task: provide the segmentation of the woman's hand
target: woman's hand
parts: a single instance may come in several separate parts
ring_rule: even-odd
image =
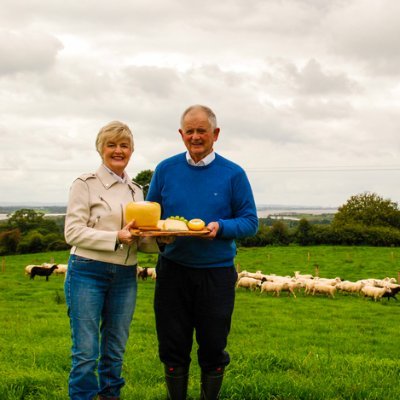
[[[125,227],[118,231],[117,237],[120,244],[123,244],[130,245],[135,241],[137,240],[137,237],[133,236],[129,230],[134,228],[133,227],[135,220],[130,221]]]

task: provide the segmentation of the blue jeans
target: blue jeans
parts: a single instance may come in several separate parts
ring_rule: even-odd
[[[136,266],[124,266],[102,262],[71,255],[69,261],[68,271],[65,282],[65,292],[71,329],[72,345],[72,367],[69,378],[69,395],[71,400],[91,400],[98,394],[108,397],[119,397],[121,388],[124,384],[124,380],[121,376],[123,357],[129,334],[129,330],[135,308],[137,291]]]

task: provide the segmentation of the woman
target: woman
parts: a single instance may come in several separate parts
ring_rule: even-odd
[[[128,126],[116,120],[103,127],[97,135],[96,148],[102,159],[102,164],[96,172],[82,175],[73,182],[70,192],[65,224],[65,239],[72,247],[68,265],[68,272],[65,283],[65,291],[70,321],[72,341],[72,367],[69,378],[69,395],[72,400],[119,399],[124,380],[121,376],[123,357],[129,333],[129,329],[135,307],[137,286],[136,277],[137,253],[137,242],[129,230],[134,221],[124,224],[124,210],[127,202],[144,200],[141,187],[132,182],[125,171],[133,151],[133,136]]]

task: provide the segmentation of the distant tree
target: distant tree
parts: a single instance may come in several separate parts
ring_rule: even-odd
[[[270,229],[266,225],[260,224],[258,230],[258,232],[253,236],[247,237],[237,240],[238,246],[249,247],[263,247],[269,244],[270,244],[270,240],[268,238],[269,231]]]
[[[276,220],[273,224],[270,230],[271,239],[273,244],[280,245],[287,245],[289,244],[291,240],[289,230],[286,224],[281,220]]]
[[[149,188],[149,186],[153,173],[153,171],[151,170],[144,170],[140,172],[139,172],[133,180],[141,185],[143,189],[144,198],[146,198],[147,193]]]
[[[11,229],[13,230],[5,231],[0,233],[0,255],[11,254],[15,253],[17,249],[19,242],[21,238],[21,233],[19,229]]]
[[[335,215],[332,224],[336,226],[353,225],[357,224],[369,227],[391,227],[400,228],[400,211],[397,204],[389,199],[384,199],[375,193],[364,192],[364,193],[352,196],[345,204],[338,208],[338,211]]]
[[[312,227],[310,223],[307,219],[303,218],[299,221],[299,222],[295,235],[297,241],[300,245],[304,245],[304,246],[312,244]]]
[[[21,234],[37,228],[43,224],[44,220],[44,212],[36,211],[32,209],[21,209],[14,212],[8,216],[8,221],[7,223],[9,228],[14,229],[16,228],[20,230]]]
[[[32,230],[26,235],[22,238],[18,245],[17,252],[22,254],[23,253],[34,253],[38,252],[45,251],[46,249],[44,242],[44,236],[40,233],[38,231]]]

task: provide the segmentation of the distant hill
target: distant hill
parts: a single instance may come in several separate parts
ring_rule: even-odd
[[[36,211],[40,211],[46,214],[65,214],[66,212],[66,206],[64,205],[57,205],[46,206],[42,205],[38,206],[32,205],[13,205],[1,206],[0,204],[0,214],[10,214],[18,210],[23,209],[32,209]]]
[[[328,207],[306,206],[299,205],[295,206],[274,204],[275,205],[267,205],[263,204],[261,205],[257,205],[257,210],[260,216],[266,216],[269,214],[287,214],[291,213],[302,214],[311,214],[334,213],[338,210],[336,208]],[[46,214],[65,214],[67,206],[62,204],[60,205],[50,205],[38,204],[24,205],[6,204],[2,205],[0,202],[0,214],[10,214],[17,210],[24,209],[31,209],[42,212]]]

